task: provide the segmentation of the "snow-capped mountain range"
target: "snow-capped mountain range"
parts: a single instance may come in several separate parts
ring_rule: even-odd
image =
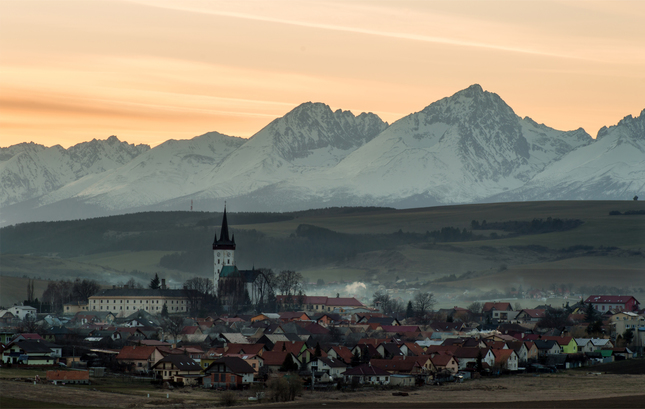
[[[235,211],[279,211],[343,205],[377,205],[408,207],[493,201],[561,199],[629,199],[645,190],[645,109],[636,119],[628,115],[616,125],[602,128],[595,140],[581,128],[573,131],[559,131],[519,116],[496,94],[485,91],[477,84],[432,104],[389,125],[372,113],[363,113],[357,116],[348,111],[333,111],[325,104],[307,102],[272,122],[248,140],[212,132],[187,140],[170,140],[151,149],[146,145],[131,145],[114,137],[78,144],[67,149],[24,143],[0,149],[1,221],[3,225],[35,220],[54,220],[97,216],[145,210],[188,210],[192,199],[197,210],[220,210],[226,199]]]

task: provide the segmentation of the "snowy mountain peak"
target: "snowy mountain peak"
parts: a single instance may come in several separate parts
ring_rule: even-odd
[[[615,125],[608,127],[604,126],[598,131],[597,140],[599,140],[608,135],[611,134],[617,130],[626,137],[636,140],[645,140],[645,109],[643,109],[638,117],[634,118],[631,114],[626,116]]]
[[[284,160],[291,161],[297,158],[305,158],[311,155],[312,151],[324,148],[346,150],[352,150],[364,144],[372,139],[386,128],[387,124],[376,115],[363,113],[356,117],[351,111],[336,110],[334,113],[327,104],[308,102],[298,106],[281,118],[275,120],[251,138],[248,146],[253,146],[257,144],[271,145]]]

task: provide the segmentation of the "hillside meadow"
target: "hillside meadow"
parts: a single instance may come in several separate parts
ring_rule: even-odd
[[[288,213],[228,213],[229,223],[237,241],[236,261],[239,268],[265,267],[298,270],[309,281],[342,282],[361,281],[367,284],[392,286],[397,279],[406,281],[408,286],[438,292],[507,290],[512,287],[547,289],[555,284],[632,290],[636,292],[645,287],[645,214],[609,215],[613,211],[645,212],[645,203],[633,201],[549,201],[463,205],[399,210],[387,208],[331,208]],[[132,277],[144,284],[156,273],[167,278],[169,285],[178,286],[192,276],[209,277],[212,273],[212,241],[220,226],[222,213],[194,212],[148,212],[75,221],[21,224],[0,229],[2,276],[48,279],[87,277],[109,284],[124,282]],[[517,234],[509,231],[474,229],[471,223],[544,220],[550,219],[581,220],[574,229],[536,234]]]

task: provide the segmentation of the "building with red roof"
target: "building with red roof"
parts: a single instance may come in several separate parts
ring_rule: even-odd
[[[595,309],[601,312],[614,311],[635,311],[639,310],[639,302],[632,296],[596,295],[590,295],[585,301],[586,304],[591,303]]]

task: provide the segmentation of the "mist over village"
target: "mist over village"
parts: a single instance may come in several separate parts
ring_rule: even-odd
[[[376,408],[578,408],[641,407],[645,401],[645,117],[644,3],[633,1],[497,2],[290,1],[249,2],[150,0],[66,2],[56,0],[0,3],[0,35],[3,39],[0,162],[0,408],[174,407],[195,408],[222,406]]]

